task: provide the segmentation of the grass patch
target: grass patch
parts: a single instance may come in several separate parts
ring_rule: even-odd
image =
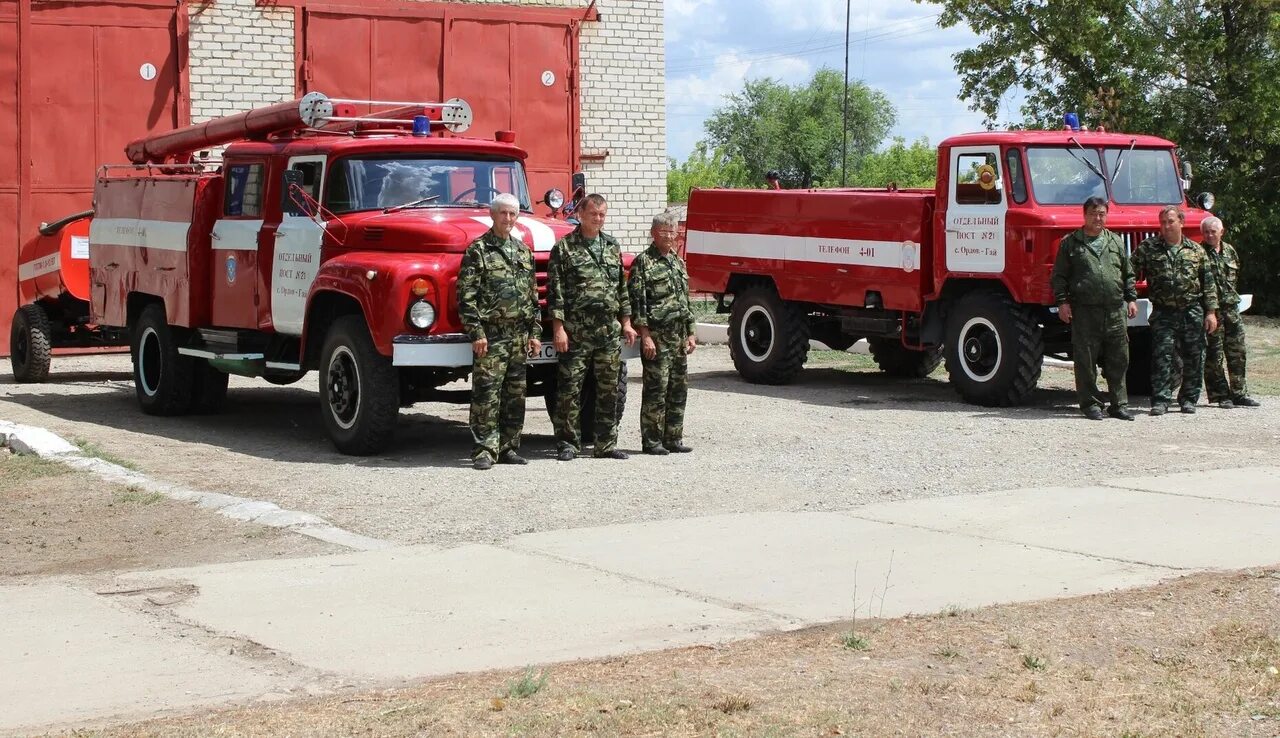
[[[60,476],[71,471],[68,467],[58,462],[29,454],[17,454],[0,448],[0,491],[12,490],[38,479]]]
[[[812,367],[830,368],[846,371],[879,371],[878,366],[870,355],[825,349],[810,349],[805,366]]]
[[[531,666],[526,668],[522,675],[508,682],[504,694],[507,699],[524,699],[532,696],[537,693],[545,686],[548,676],[545,671],[536,670]]]
[[[1027,670],[1040,672],[1046,670],[1047,666],[1047,660],[1042,657],[1030,654],[1025,654],[1022,659],[1022,664]]]
[[[85,439],[77,438],[72,440],[80,450],[82,455],[97,458],[133,471],[139,471],[138,467],[132,462],[114,454],[106,450],[94,443]]]
[[[740,695],[731,695],[720,698],[711,704],[712,708],[721,712],[727,715],[741,712],[745,712],[751,709],[752,704],[750,700]]]
[[[961,656],[960,651],[953,646],[949,645],[946,645],[934,653],[937,657],[947,660],[953,660],[957,659]]]
[[[870,649],[870,641],[864,636],[852,630],[841,634],[840,638],[840,642],[843,647],[850,650],[859,651],[864,651]]]
[[[146,506],[154,504],[160,501],[164,498],[162,494],[158,492],[144,490],[139,487],[132,485],[124,489],[117,490],[113,493],[112,500],[112,504],[135,504]]]

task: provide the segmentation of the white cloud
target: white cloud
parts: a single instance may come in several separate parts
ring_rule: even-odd
[[[668,151],[671,156],[682,159],[704,135],[703,123],[723,102],[725,96],[740,91],[746,80],[770,77],[788,84],[798,84],[806,81],[813,75],[814,67],[807,59],[792,57],[772,58],[765,61],[753,60],[743,56],[739,50],[727,50],[715,55],[707,68],[676,77],[669,77],[667,81],[667,113]]]
[[[771,76],[792,85],[806,81],[818,67],[844,68],[844,0],[667,0],[668,66],[668,150],[672,157],[684,158],[703,134],[703,121],[721,104],[723,95],[742,89],[743,80]],[[853,0],[849,63],[850,76],[884,92],[898,110],[898,122],[891,134],[911,141],[925,135],[933,145],[952,135],[982,129],[983,115],[967,109],[967,103],[957,98],[960,84],[951,55],[976,43],[974,32],[963,26],[941,29],[936,26],[937,7],[908,0]],[[1008,98],[1002,118],[1018,119],[1018,96]]]

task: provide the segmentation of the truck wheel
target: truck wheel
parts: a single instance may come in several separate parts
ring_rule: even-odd
[[[51,323],[45,310],[39,304],[29,304],[19,308],[15,314],[11,326],[10,359],[15,382],[32,383],[44,382],[48,377],[51,363],[52,331]]]
[[[593,377],[589,376],[584,379],[581,401],[579,427],[582,444],[594,443],[595,382]],[[544,397],[545,407],[554,426],[558,394],[557,387],[557,378],[554,374],[547,382]],[[622,361],[618,384],[618,395],[616,407],[616,417],[620,423],[625,409],[627,390],[627,363]]]
[[[1129,360],[1126,376],[1126,385],[1129,395],[1139,395],[1148,396],[1152,393],[1151,370],[1151,356],[1152,348],[1150,331],[1145,329],[1130,331]]]
[[[976,291],[963,296],[948,315],[945,358],[951,383],[966,401],[983,406],[1010,406],[1024,403],[1034,391],[1041,372],[1043,357],[1043,343],[1041,329],[1029,311],[1004,294],[990,291]]]
[[[942,363],[942,347],[937,347],[921,351],[905,348],[899,339],[871,338],[868,342],[870,352],[880,369],[891,376],[909,378],[923,378],[928,376]]]
[[[745,290],[734,299],[729,324],[729,346],[734,365],[741,376],[749,382],[764,384],[785,384],[791,382],[804,365],[809,348],[809,329],[803,313],[795,306],[781,299],[770,286],[755,286]]]
[[[190,408],[192,399],[194,363],[192,358],[178,353],[178,329],[168,325],[164,306],[160,303],[152,303],[144,308],[132,330],[131,354],[136,395],[142,411],[148,415],[167,416],[185,414]]]
[[[323,420],[328,434],[338,451],[351,455],[370,455],[384,448],[393,434],[399,407],[399,381],[390,359],[378,353],[362,317],[358,315],[347,315],[337,319],[328,331],[322,351],[320,389]]]
[[[228,374],[212,367],[206,359],[194,359],[193,364],[193,378],[191,412],[201,414],[210,414],[218,412],[221,408],[226,398],[229,378]]]

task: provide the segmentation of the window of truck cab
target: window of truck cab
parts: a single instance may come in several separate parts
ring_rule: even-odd
[[[1026,155],[1031,195],[1039,205],[1071,205],[1079,207],[1089,198],[1095,196],[1108,199],[1107,187],[1102,175],[1103,170],[1097,149],[1055,146],[1027,146]]]
[[[1108,173],[1111,180],[1112,198],[1117,204],[1136,205],[1181,205],[1184,201],[1184,195],[1172,153],[1169,149],[1110,148],[1104,150]]]
[[[263,205],[265,201],[266,163],[262,161],[231,160],[224,164],[224,196],[223,217],[228,218],[259,219],[263,218]]]
[[[399,207],[486,207],[498,193],[513,194],[520,203],[521,210],[531,212],[532,208],[522,162],[507,158],[475,156],[469,157],[384,155],[346,156],[335,160],[331,167],[325,194],[325,207],[336,214]]]

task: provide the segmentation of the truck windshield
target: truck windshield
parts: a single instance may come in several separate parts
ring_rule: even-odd
[[[512,194],[520,201],[522,210],[531,210],[524,171],[520,162],[507,159],[449,159],[422,157],[407,158],[370,156],[341,158],[333,165],[326,193],[325,206],[334,213],[401,207],[466,207],[487,206],[498,193]]]
[[[1107,148],[1105,152],[1108,173],[1112,180],[1112,195],[1115,202],[1121,204],[1179,204],[1183,202],[1183,193],[1171,153],[1168,149],[1135,149],[1131,151],[1124,148]],[[1117,161],[1121,162],[1120,169],[1116,171]]]
[[[1027,151],[1028,167],[1034,195],[1037,202],[1044,205],[1080,205],[1090,197],[1097,196],[1107,198],[1106,183],[1100,175],[1101,168],[1097,151],[1093,149],[1050,147],[1029,147]],[[1125,169],[1130,166],[1126,162]]]

